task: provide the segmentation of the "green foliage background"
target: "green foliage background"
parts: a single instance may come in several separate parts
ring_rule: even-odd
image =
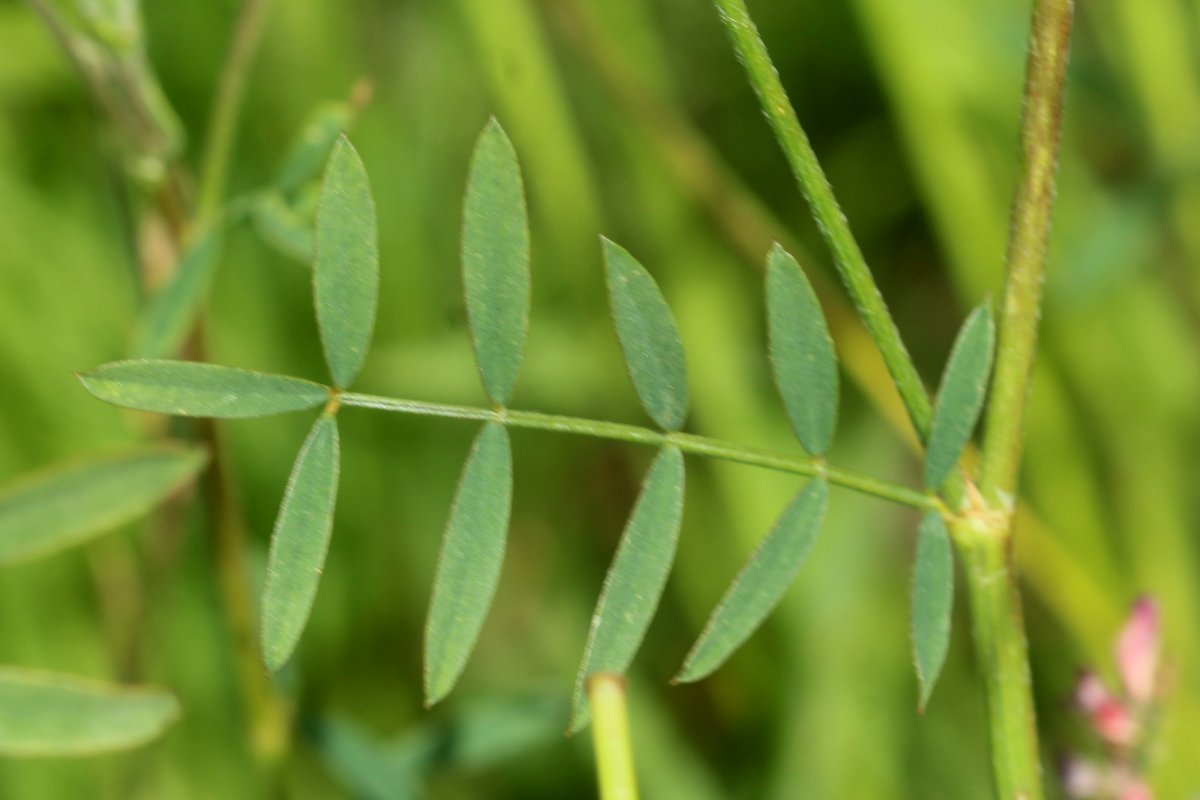
[[[709,4],[690,0],[292,0],[272,8],[237,145],[231,192],[265,184],[307,112],[369,76],[375,93],[351,135],[370,172],[381,220],[382,296],[375,341],[357,389],[415,399],[487,404],[471,354],[457,263],[462,195],[473,141],[492,112],[504,123],[523,162],[534,239],[533,315],[527,361],[512,407],[642,422],[606,312],[599,234],[621,241],[654,273],[673,307],[688,355],[694,432],[787,450],[795,445],[768,373],[761,268],[773,237],[784,239],[836,300],[828,258]],[[1165,798],[1200,789],[1192,709],[1200,708],[1200,561],[1197,556],[1200,338],[1200,4],[1182,0],[1092,0],[1079,6],[1043,342],[1033,399],[1025,494],[1038,518],[1017,533],[1046,757],[1090,744],[1064,702],[1080,665],[1111,673],[1110,644],[1130,599],[1146,591],[1162,600],[1175,681],[1152,771]],[[421,633],[442,526],[474,425],[347,410],[341,414],[343,477],[328,564],[294,668],[280,678],[297,701],[301,723],[281,774],[287,797],[404,796],[410,761],[426,764],[429,797],[580,797],[594,792],[586,738],[564,739],[565,706],[601,579],[651,453],[628,446],[514,431],[514,523],[497,602],[458,690],[432,712],[421,709]],[[943,681],[921,718],[907,639],[907,596],[916,514],[836,490],[825,529],[783,607],[725,668],[697,686],[666,687],[737,567],[798,487],[790,477],[691,459],[679,560],[632,679],[634,736],[645,795],[654,798],[988,797],[983,703],[960,611]],[[1028,8],[999,0],[855,0],[845,3],[758,0],[752,7],[793,99],[928,383],[935,383],[959,320],[1001,281]],[[0,483],[60,459],[138,440],[153,422],[91,400],[70,374],[125,355],[141,298],[132,232],[143,215],[84,85],[25,5],[0,0]],[[176,520],[155,519],[54,559],[0,571],[0,662],[175,687],[186,713],[163,741],[129,755],[74,761],[0,761],[0,796],[18,798],[262,797],[245,741],[230,644],[219,610],[209,521],[199,506]],[[205,324],[210,359],[224,364],[322,378],[308,271],[242,229],[228,241]],[[185,162],[195,166],[236,3],[177,0],[145,7],[149,55],[189,134]],[[220,425],[261,577],[266,544],[291,461],[312,419],[298,415]],[[919,485],[920,467],[869,395],[889,396],[886,385],[850,381],[831,461]],[[872,361],[868,344],[834,316],[834,336],[849,373]]]

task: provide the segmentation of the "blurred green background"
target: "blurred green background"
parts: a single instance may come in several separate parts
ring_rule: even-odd
[[[368,78],[374,89],[351,134],[370,171],[382,225],[382,308],[361,391],[456,403],[483,403],[461,304],[457,254],[461,199],[472,142],[491,113],[505,124],[524,165],[533,228],[534,312],[528,356],[513,407],[643,423],[606,314],[598,234],[625,244],[655,273],[676,312],[690,360],[693,432],[798,452],[770,381],[765,352],[760,265],[776,237],[821,276],[847,379],[834,462],[915,486],[920,476],[873,353],[847,314],[824,248],[709,4],[700,0],[294,0],[272,4],[252,74],[229,182],[230,196],[265,185],[311,111]],[[0,761],[0,798],[422,797],[561,798],[594,795],[589,741],[560,735],[595,596],[650,454],[631,446],[515,431],[516,493],[510,546],[496,605],[458,691],[431,712],[420,708],[420,640],[439,539],[472,425],[351,410],[342,413],[343,473],[333,542],[311,623],[281,687],[298,712],[295,734],[274,789],[264,784],[251,755],[202,494],[172,520],[161,516],[52,559],[0,572],[0,662],[172,686],[186,714],[163,740],[131,754],[85,760]],[[1111,675],[1111,642],[1131,599],[1147,591],[1161,600],[1174,680],[1149,768],[1163,799],[1200,792],[1200,649],[1198,559],[1200,416],[1200,4],[1181,0],[1090,0],[1079,7],[1040,360],[1034,390],[1019,552],[1046,764],[1063,752],[1095,749],[1068,705],[1075,674],[1085,664]],[[651,798],[988,798],[990,790],[982,699],[960,603],[947,670],[926,714],[918,717],[906,619],[914,514],[843,490],[834,493],[829,521],[799,581],[767,625],[719,674],[696,686],[665,685],[743,559],[799,484],[785,476],[691,458],[680,559],[631,680],[635,747],[645,795]],[[1028,4],[993,0],[855,0],[845,3],[757,0],[750,7],[921,370],[934,383],[964,311],[1000,286],[1015,159]],[[128,138],[99,111],[84,82],[28,5],[0,0],[0,484],[55,461],[145,438],[157,423],[91,400],[70,374],[126,355],[148,265],[160,260],[165,236],[155,197],[130,178]],[[221,363],[322,379],[307,268],[243,226],[230,236],[203,325],[208,358]],[[238,3],[176,0],[143,9],[147,57],[186,133],[179,169],[194,175]],[[292,459],[311,420],[297,415],[220,425],[230,478],[253,546],[250,569],[260,579],[268,535]]]

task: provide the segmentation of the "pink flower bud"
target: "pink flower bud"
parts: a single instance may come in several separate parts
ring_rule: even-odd
[[[1142,597],[1135,602],[1116,644],[1116,662],[1127,696],[1140,705],[1147,703],[1154,698],[1159,660],[1159,610],[1154,600],[1148,597]]]
[[[1061,767],[1061,772],[1064,789],[1069,797],[1081,800],[1098,797],[1105,789],[1107,782],[1106,777],[1101,767],[1090,761],[1074,756],[1070,756],[1063,760]]]
[[[1116,700],[1098,676],[1093,672],[1089,670],[1081,673],[1077,681],[1074,696],[1077,706],[1083,711],[1089,715],[1093,714],[1096,710],[1105,704]]]
[[[1104,741],[1112,745],[1121,746],[1127,746],[1133,744],[1136,740],[1138,732],[1138,726],[1129,710],[1121,703],[1114,699],[1102,703],[1090,713],[1090,720],[1093,728]]]
[[[1117,800],[1153,800],[1153,795],[1149,786],[1139,778],[1128,776],[1124,778]]]

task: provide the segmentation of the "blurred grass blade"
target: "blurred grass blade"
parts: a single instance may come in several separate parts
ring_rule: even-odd
[[[703,678],[715,671],[761,624],[780,601],[800,570],[816,538],[825,515],[829,488],[824,480],[814,479],[792,501],[738,575],[711,617],[705,629],[687,657],[676,682],[692,682]]]
[[[915,663],[920,688],[919,709],[924,710],[941,670],[948,650],[954,589],[953,558],[948,533],[940,514],[930,511],[923,517],[918,538],[912,593],[912,639]]]
[[[263,241],[280,253],[307,266],[311,264],[313,257],[313,221],[311,215],[307,217],[287,203],[283,195],[277,191],[266,191],[256,198],[251,208],[252,219],[255,230]]]
[[[178,354],[191,330],[207,296],[221,255],[222,245],[222,229],[215,225],[200,232],[181,255],[177,267],[156,295],[149,301],[137,326],[132,351],[134,358],[167,358]]]
[[[344,102],[322,103],[314,110],[288,149],[272,181],[272,185],[281,192],[290,193],[302,187],[320,173],[338,139],[350,124],[352,117],[350,105]]]
[[[488,396],[497,406],[506,404],[516,383],[527,337],[530,308],[530,248],[527,215],[520,168],[514,148],[499,123],[493,119],[484,129],[474,151],[465,200],[462,242],[462,267],[467,309],[478,366]]]
[[[0,755],[11,757],[45,757],[86,756],[129,749],[147,743],[162,734],[181,714],[179,703],[169,692],[154,689],[117,686],[70,676],[12,667],[0,667]]]
[[[576,683],[570,732],[576,732],[586,724],[589,717],[584,689],[588,676],[599,672],[624,673],[638,650],[656,610],[674,559],[683,510],[684,464],[681,452],[673,446],[664,446],[652,464],[606,577],[592,621],[591,629]]]
[[[792,256],[776,243],[767,258],[767,301],[770,353],[776,384],[783,399],[794,430],[805,450],[812,455],[823,455],[830,445],[836,428],[839,390],[837,361],[833,341],[818,299],[803,270]]]
[[[324,413],[315,423],[301,449],[292,470],[272,535],[268,558],[267,575],[263,593],[262,634],[265,665],[272,671],[278,670],[290,658],[305,626],[314,600],[327,552],[333,521],[339,470],[339,442],[336,419]]]
[[[481,431],[474,444],[461,476],[447,525],[437,569],[425,633],[425,697],[427,705],[432,705],[447,695],[458,679],[475,644],[493,599],[501,572],[511,510],[512,478],[511,450],[507,430],[499,423],[489,423]]]
[[[924,481],[927,488],[936,489],[946,480],[971,436],[983,406],[993,356],[995,331],[989,303],[985,302],[974,310],[964,323],[951,352],[936,400],[924,467]]]
[[[354,380],[360,370],[369,347],[377,310],[379,277],[378,234],[375,206],[364,165],[349,141],[343,135],[334,147],[326,172],[316,218],[314,278],[314,293],[317,319],[326,358],[334,384],[344,389]]]
[[[629,373],[644,408],[654,421],[665,430],[679,430],[686,418],[689,402],[685,358],[678,331],[671,312],[654,279],[630,253],[610,240],[604,239],[608,287],[613,317]]]
[[[79,375],[80,381],[89,392],[99,399],[128,408],[174,415],[221,418],[243,418],[264,416],[316,407],[329,400],[328,387],[306,380],[204,363],[166,360],[115,361]]]
[[[0,492],[0,565],[46,556],[86,541],[92,537],[136,519],[191,480],[206,463],[207,455],[202,449],[163,445],[62,465],[33,475]]]

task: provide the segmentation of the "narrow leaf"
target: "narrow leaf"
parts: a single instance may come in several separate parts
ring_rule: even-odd
[[[316,218],[314,280],[314,292],[317,320],[328,365],[335,385],[343,389],[352,383],[360,370],[370,344],[377,308],[379,278],[378,236],[375,206],[364,165],[349,141],[343,135],[334,147],[326,172]]]
[[[493,119],[485,128],[475,148],[465,200],[462,243],[462,267],[467,309],[477,361],[485,388],[491,400],[498,405],[506,404],[515,385],[526,344],[530,309],[530,248],[527,215],[520,170],[514,148],[498,122]]]
[[[132,350],[135,358],[164,358],[177,354],[191,330],[208,294],[221,254],[221,228],[212,227],[200,232],[183,253],[175,270],[144,310],[136,331]]]
[[[806,451],[813,455],[823,455],[830,445],[836,428],[839,386],[836,352],[820,304],[803,270],[792,256],[776,243],[769,255],[767,265],[767,301],[770,357],[777,386],[796,434]]]
[[[503,561],[511,507],[512,483],[511,450],[507,430],[499,423],[488,423],[478,435],[462,473],[443,539],[425,632],[425,692],[427,705],[432,705],[448,694],[459,677],[474,646],[495,594]]]
[[[314,600],[327,552],[333,521],[339,470],[339,440],[335,417],[323,414],[313,426],[296,459],[273,531],[268,557],[267,575],[262,600],[262,639],[265,664],[272,671],[278,670],[291,656],[305,626]]]
[[[919,707],[923,712],[941,670],[948,650],[954,589],[953,560],[949,536],[941,516],[935,512],[929,512],[923,517],[918,539],[913,581],[912,610],[912,639],[915,663],[920,689]]]
[[[705,629],[687,657],[676,682],[696,681],[712,673],[757,629],[779,602],[797,575],[815,541],[825,514],[829,488],[824,480],[814,479],[794,498],[738,575],[708,621]]]
[[[958,335],[943,375],[935,404],[924,469],[924,481],[927,488],[936,489],[946,480],[970,438],[982,410],[993,357],[995,331],[990,306],[985,302],[970,314]]]
[[[203,363],[165,360],[141,360],[109,363],[78,377],[89,392],[99,399],[128,408],[175,415],[220,418],[243,418],[264,416],[316,407],[329,400],[328,387],[301,379]]]
[[[317,176],[339,138],[351,121],[351,108],[346,102],[323,103],[314,110],[288,149],[272,181],[275,188],[284,193],[295,191]]]
[[[0,667],[0,755],[22,757],[86,756],[128,749],[139,746],[161,735],[180,715],[180,704],[170,693],[156,689],[121,687],[70,676],[11,667]]]
[[[645,410],[660,427],[667,430],[678,430],[685,421],[689,404],[685,358],[677,328],[670,310],[652,276],[622,247],[606,239],[604,244],[610,302],[617,332],[630,376]]]
[[[148,511],[193,478],[204,465],[208,457],[202,449],[161,445],[54,467],[25,479],[0,493],[0,565],[54,554],[135,519]]]
[[[571,733],[580,730],[589,719],[584,689],[588,676],[600,672],[624,673],[638,650],[656,610],[674,559],[683,510],[684,464],[681,452],[673,446],[665,446],[658,454],[645,480],[639,497],[624,531],[613,562],[607,574],[594,614],[587,644],[576,682]]]

